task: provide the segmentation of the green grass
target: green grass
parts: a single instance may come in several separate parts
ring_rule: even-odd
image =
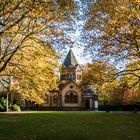
[[[83,112],[46,112],[42,113],[40,112],[38,113],[16,114],[7,114],[1,113],[0,116],[0,140],[140,140],[140,114],[119,114],[105,113]]]

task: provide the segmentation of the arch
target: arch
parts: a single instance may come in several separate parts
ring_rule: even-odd
[[[68,73],[67,75],[68,79],[72,80],[73,78],[74,80],[74,73]]]
[[[74,91],[70,91],[66,93],[65,96],[65,103],[78,103],[78,96],[76,92]]]
[[[62,74],[61,76],[61,80],[66,80],[67,79],[65,74]]]
[[[61,78],[61,80],[64,80],[64,75],[62,73]]]
[[[86,109],[90,109],[90,99],[86,99],[85,102],[85,107]]]
[[[81,80],[82,76],[81,78],[81,74],[77,74],[77,80]]]

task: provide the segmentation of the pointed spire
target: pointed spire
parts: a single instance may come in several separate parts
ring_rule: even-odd
[[[73,47],[70,47],[70,49],[63,63],[64,67],[69,67],[67,66],[71,65],[75,67],[77,67],[79,65],[73,52],[71,48]]]

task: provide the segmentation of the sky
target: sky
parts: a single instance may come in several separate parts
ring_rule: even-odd
[[[84,64],[88,62],[91,62],[91,58],[88,56],[84,56],[83,53],[84,51],[83,47],[85,44],[85,42],[83,40],[83,32],[84,26],[86,22],[88,19],[88,18],[85,14],[85,13],[89,8],[89,4],[93,3],[95,1],[93,0],[75,0],[76,4],[77,2],[78,9],[77,11],[77,15],[72,17],[72,25],[66,25],[66,28],[69,30],[65,30],[65,34],[66,38],[68,38],[73,42],[75,43],[71,44],[73,45],[65,48],[67,48],[67,52],[66,50],[62,55],[64,56],[62,60],[63,60],[68,52],[70,47],[72,47],[72,49],[77,59],[80,64]]]

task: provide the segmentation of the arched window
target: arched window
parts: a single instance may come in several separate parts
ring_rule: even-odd
[[[77,79],[80,80],[81,80],[81,75],[79,74],[77,74]]]
[[[62,74],[61,76],[61,80],[63,80],[64,76]]]
[[[66,75],[64,74],[61,75],[61,80],[65,80],[66,79]]]
[[[72,73],[68,73],[68,79],[72,80],[73,78],[74,80],[74,74]]]
[[[78,96],[76,95],[74,95],[74,103],[78,103]]]
[[[58,97],[59,96],[55,95],[53,97],[53,103],[56,104],[58,103]]]
[[[65,99],[65,103],[78,103],[78,96],[76,92],[68,92],[67,94],[66,92]]]
[[[67,74],[64,75],[66,81],[68,78]]]

